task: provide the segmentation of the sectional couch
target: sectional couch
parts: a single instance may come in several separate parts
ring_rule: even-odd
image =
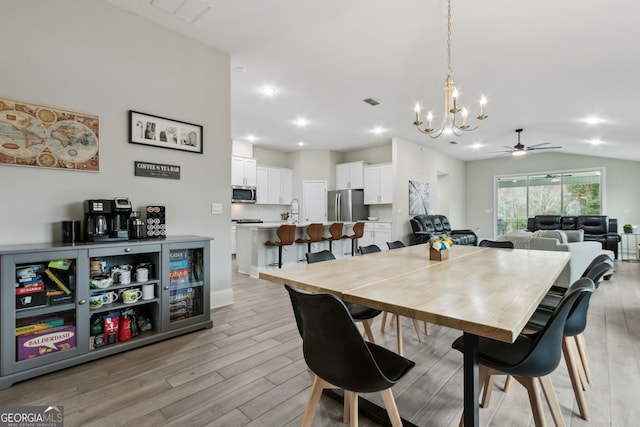
[[[540,230],[584,230],[584,241],[595,241],[601,243],[602,249],[612,251],[616,259],[618,258],[618,247],[621,237],[618,233],[618,227],[617,220],[604,215],[565,216],[553,215],[538,215],[532,218],[528,218],[527,225],[527,230],[532,232]]]

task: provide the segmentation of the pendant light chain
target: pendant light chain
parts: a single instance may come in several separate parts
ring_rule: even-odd
[[[452,74],[451,57],[451,0],[448,0],[448,23],[447,44],[447,48],[448,68],[448,74]]]

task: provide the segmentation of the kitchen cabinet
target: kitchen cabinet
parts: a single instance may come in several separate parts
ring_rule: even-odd
[[[257,166],[256,171],[257,182],[256,185],[256,204],[269,204],[268,193],[269,193],[268,188],[269,188],[268,181],[268,168],[263,166]]]
[[[236,156],[232,156],[231,181],[232,186],[244,186],[255,187],[257,182],[256,175],[256,161],[255,159]]]
[[[282,168],[263,166],[257,166],[258,181],[257,190],[257,203],[262,204],[268,204],[287,205],[291,203],[292,197],[292,170]]]
[[[366,205],[379,204],[390,204],[394,201],[392,200],[393,184],[392,179],[393,181],[392,164],[384,164],[382,165],[374,165],[364,167],[364,202]]]
[[[336,164],[336,190],[349,189],[363,189],[364,185],[363,174],[365,163],[361,161],[355,162]]]
[[[358,246],[367,246],[373,244],[377,245],[380,249],[384,251],[388,250],[387,242],[391,241],[391,223],[387,222],[365,222],[364,233],[362,238],[358,239]]]
[[[210,238],[196,236],[167,237],[163,242],[145,241],[75,244],[43,244],[0,246],[0,389],[10,387],[13,383],[200,329],[211,327],[209,280]],[[132,275],[109,276],[114,266],[123,271],[132,271]],[[136,267],[146,268],[148,275],[135,274]],[[127,291],[137,297],[125,298]]]

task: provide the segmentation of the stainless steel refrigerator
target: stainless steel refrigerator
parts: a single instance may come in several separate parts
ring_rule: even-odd
[[[328,221],[354,222],[360,220],[366,220],[369,215],[369,207],[364,204],[364,194],[363,190],[352,189],[348,190],[342,190],[328,191]]]

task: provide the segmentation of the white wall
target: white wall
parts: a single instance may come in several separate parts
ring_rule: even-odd
[[[344,153],[343,160],[342,162],[348,162],[363,161],[369,164],[375,164],[388,163],[392,162],[392,144],[387,144],[385,145]]]
[[[447,216],[453,228],[458,229],[470,228],[465,219],[464,213],[466,209],[465,170],[464,162],[453,158],[424,146],[397,138],[393,138],[392,143],[394,176],[393,197],[393,203],[394,215],[392,229],[392,240],[402,240],[407,244],[412,231],[408,220],[413,216],[408,214],[409,201],[408,192],[408,180],[416,180],[430,183],[431,206],[434,214],[442,214]],[[438,194],[445,191],[447,194]]]
[[[640,162],[558,153],[541,153],[519,157],[512,157],[466,162],[467,207],[466,216],[469,228],[480,228],[479,234],[484,238],[493,238],[494,228],[494,212],[495,196],[493,184],[494,176],[515,173],[550,172],[589,168],[606,168],[606,178],[604,191],[605,199],[603,206],[603,213],[617,219],[620,227],[625,223],[640,224],[640,199],[637,188],[640,178]]]
[[[13,34],[12,41],[3,44],[0,95],[97,115],[100,119],[100,173],[91,173],[0,165],[2,200],[0,207],[0,244],[50,242],[58,237],[59,221],[83,218],[82,200],[92,198],[130,197],[135,210],[153,203],[165,205],[167,210],[167,230],[170,235],[193,234],[216,237],[212,244],[212,305],[231,302],[230,218],[230,62],[227,54],[172,32],[99,0],[58,0],[54,1],[3,1],[0,22],[3,35]],[[204,155],[130,144],[128,136],[128,109],[204,125]],[[177,165],[181,166],[181,180],[134,177],[134,160]],[[220,202],[224,206],[222,215],[211,215],[211,202]]]

